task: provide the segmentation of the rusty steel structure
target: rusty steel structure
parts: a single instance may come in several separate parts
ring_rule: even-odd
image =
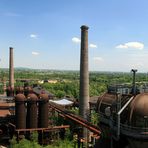
[[[26,108],[25,104],[26,98],[23,94],[18,94],[17,96],[16,94],[15,101],[15,118],[16,122],[15,120],[16,124],[16,128],[18,129],[22,129],[26,128]]]
[[[38,114],[37,116],[38,109],[37,105],[38,97],[34,94],[29,94],[27,98],[27,128],[37,128],[38,126]]]
[[[81,117],[68,112],[68,111],[65,110],[59,107],[54,105],[55,104],[49,103],[49,107],[52,108],[58,112],[61,116],[66,117],[66,118],[71,120],[77,124],[78,124],[86,128],[92,132],[93,132],[95,136],[97,139],[101,137],[100,136],[101,132],[99,128],[86,120],[85,119]]]
[[[96,108],[95,110],[99,113],[100,123],[99,121],[99,126],[104,134],[108,136],[102,140],[110,140],[110,146],[106,147],[108,148],[120,148],[118,147],[124,148],[128,147],[129,148],[144,148],[148,147],[148,141],[147,143],[148,137],[148,85],[147,83],[142,86],[139,82],[138,86],[135,80],[137,70],[133,69],[132,68],[133,76],[133,83],[129,85],[130,84],[112,85],[108,86],[107,92],[105,93],[100,97],[98,97],[98,99],[96,103]],[[97,145],[101,147],[102,146],[103,148],[103,145]]]
[[[80,65],[80,95],[79,102],[77,101],[75,106],[79,107],[79,112],[80,116],[74,114],[57,106],[50,102],[49,104],[49,98],[53,98],[53,96],[43,89],[39,87],[33,89],[28,86],[28,82],[24,87],[24,91],[21,87],[16,89],[15,106],[15,124],[9,123],[11,118],[7,118],[3,124],[0,123],[0,139],[2,134],[6,134],[9,135],[12,131],[12,137],[16,133],[19,140],[19,135],[24,134],[30,133],[34,131],[38,131],[39,136],[42,140],[47,138],[49,141],[49,134],[53,131],[59,129],[65,129],[69,127],[68,125],[56,126],[53,127],[48,120],[50,111],[56,111],[62,117],[67,120],[70,120],[75,123],[79,126],[78,130],[84,130],[82,131],[78,131],[81,136],[81,139],[85,141],[88,140],[88,135],[85,129],[87,129],[93,133],[93,137],[97,139],[103,140],[96,147],[116,148],[148,148],[148,83],[146,83],[142,86],[143,85],[136,85],[136,69],[132,69],[133,75],[133,82],[132,87],[126,84],[121,85],[119,84],[108,86],[106,92],[102,96],[98,96],[96,102],[91,102],[89,99],[89,81],[88,58],[88,27],[84,25],[81,28],[81,42]],[[13,49],[14,48],[10,47],[10,53],[9,76],[9,85],[6,90],[7,92],[7,96],[13,96],[14,90],[14,79],[13,56]],[[99,122],[97,127],[89,122],[89,115],[90,109],[96,111],[99,115]],[[100,137],[101,131],[105,136]],[[103,146],[107,143],[110,144],[107,146]],[[26,80],[21,80],[26,82]],[[11,126],[13,130],[9,127]],[[103,143],[104,145],[100,145]]]
[[[48,120],[49,116],[48,118],[49,108],[48,107],[49,103],[49,99],[48,94],[41,94],[39,97],[39,102],[38,100],[39,104],[38,107],[39,105],[39,110],[38,123],[38,127],[41,128],[47,128],[48,126],[48,122],[49,118]]]
[[[31,132],[36,131],[43,131],[41,132],[47,131],[51,131],[55,129],[69,128],[71,126],[67,125],[63,125],[61,126],[53,126],[55,127],[51,126],[53,127],[43,128],[38,128],[26,129],[28,128],[22,129],[18,129],[14,130],[17,132],[18,135],[20,132],[26,132],[27,131]]]
[[[18,140],[19,140],[21,135],[29,132],[30,135],[31,133],[36,131],[37,132],[39,133],[39,142],[40,144],[44,144],[44,145],[48,144],[50,140],[53,140],[48,138],[50,137],[47,138],[47,134],[49,136],[51,132],[60,131],[61,129],[65,129],[64,130],[70,127],[69,125],[63,125],[59,126],[54,126],[53,128],[53,126],[46,128],[39,128],[25,129],[16,129],[15,131],[17,139]],[[43,137],[44,133],[46,133],[46,138]]]
[[[49,103],[49,99],[53,98],[53,95],[46,91],[41,88],[37,87],[33,89],[34,88],[30,87],[26,80],[24,86],[25,87],[17,87],[15,90],[16,95],[15,100],[15,122],[8,123],[5,127],[9,130],[7,131],[5,130],[7,134],[12,136],[11,137],[16,133],[18,138],[18,141],[22,135],[28,138],[30,138],[31,133],[34,131],[38,131],[39,135],[39,144],[40,142],[40,137],[42,140],[47,138],[49,141],[50,135],[49,137],[50,132],[55,131],[53,130],[58,130],[64,133],[63,130],[59,130],[69,128],[69,125],[54,126],[54,127],[50,124],[49,123],[49,115],[50,109],[58,112],[60,116],[64,117],[66,119],[76,123],[77,124],[83,129],[83,134],[81,137],[82,140],[88,141],[88,133],[86,133],[87,129],[93,133],[93,137],[94,137],[99,140],[101,132],[99,128],[89,122],[89,82],[88,59],[88,29],[90,29],[86,26],[84,25],[82,26],[81,27],[81,42],[80,65],[80,100],[79,102],[80,108],[79,112],[80,116],[70,113],[66,110],[61,109],[61,108]],[[9,85],[7,89],[7,93],[9,97],[14,95],[14,78],[13,55],[13,49],[14,48],[10,47],[10,53],[9,76]],[[4,132],[3,131],[0,127],[0,133]],[[80,136],[81,132],[82,131],[78,131]]]
[[[148,108],[144,106],[148,104],[148,92],[144,92],[146,93],[143,93],[136,95],[132,102],[131,103],[129,109],[130,107],[129,118],[129,125],[136,127],[142,126],[146,128],[148,125],[147,126],[148,120],[147,121],[148,115]],[[143,124],[143,125],[140,124],[144,123]],[[146,131],[148,131],[147,129]]]

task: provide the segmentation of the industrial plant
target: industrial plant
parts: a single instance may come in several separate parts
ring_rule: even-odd
[[[65,130],[67,130],[71,125],[60,125],[54,126],[51,124],[50,117],[54,116],[56,112],[60,116],[65,119],[75,123],[80,129],[77,133],[77,148],[83,147],[106,148],[148,148],[148,86],[145,85],[138,87],[136,83],[136,75],[137,69],[132,69],[131,71],[133,75],[133,81],[132,86],[125,84],[108,85],[107,92],[100,96],[99,95],[95,101],[91,101],[89,94],[89,81],[88,58],[88,29],[90,28],[84,25],[81,28],[81,42],[80,65],[80,93],[78,103],[79,111],[79,115],[76,115],[68,111],[68,109],[61,107],[54,99],[54,95],[43,89],[38,86],[33,87],[25,85],[20,87],[15,88],[14,81],[14,72],[13,53],[13,49],[14,48],[10,47],[9,80],[9,86],[4,85],[5,95],[0,97],[0,139],[6,144],[8,144],[10,139],[14,136],[16,136],[18,142],[23,138],[31,139],[31,134],[34,132],[38,132],[38,143],[43,145],[50,144],[54,138],[50,135],[53,135],[56,137],[56,133],[60,133],[61,137],[64,137]],[[90,121],[90,115],[92,110],[99,114],[99,121],[97,125],[93,125]],[[93,145],[90,146],[89,144],[86,145],[82,143],[88,143],[93,140]],[[73,107],[75,102],[70,102]]]

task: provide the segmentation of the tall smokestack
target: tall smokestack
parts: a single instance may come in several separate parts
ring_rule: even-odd
[[[81,27],[81,49],[80,66],[80,93],[79,108],[80,106],[79,110],[79,114],[85,119],[88,120],[89,118],[89,80],[88,63],[88,30],[90,28],[84,25],[82,26]]]
[[[8,48],[10,49],[10,52],[9,59],[10,57],[9,62],[9,85],[11,88],[12,90],[14,87],[14,73],[13,60],[13,48],[12,47]]]

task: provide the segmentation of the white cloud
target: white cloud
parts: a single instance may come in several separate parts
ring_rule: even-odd
[[[72,40],[72,42],[76,43],[80,43],[81,41],[79,38],[75,37],[73,37]]]
[[[145,65],[141,62],[138,63],[137,64],[136,62],[135,67],[139,67],[137,68],[142,67]]]
[[[144,44],[139,42],[129,42],[127,43],[121,44],[116,46],[116,48],[122,49],[126,49],[130,48],[142,50],[144,48]]]
[[[97,62],[101,62],[105,60],[101,57],[93,57],[93,60]]]
[[[89,47],[92,48],[97,48],[97,45],[93,44],[90,44]]]
[[[30,34],[30,38],[37,39],[38,37],[38,35],[36,34]]]
[[[135,61],[135,63],[131,63],[130,66],[131,69],[138,69],[138,70],[142,68],[143,70],[144,68],[144,63],[139,61]],[[137,62],[137,63],[136,64],[136,62]]]
[[[121,45],[117,45],[116,48],[122,49],[126,49],[129,48],[125,45],[119,44]]]
[[[40,54],[38,52],[34,52],[33,50],[32,55],[36,56]]]

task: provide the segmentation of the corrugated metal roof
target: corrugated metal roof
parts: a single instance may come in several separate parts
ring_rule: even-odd
[[[11,115],[10,111],[8,110],[0,110],[0,117],[6,117],[7,115]]]
[[[72,105],[73,103],[73,102],[66,99],[62,99],[60,100],[51,100],[48,102],[52,102],[59,105]]]
[[[6,108],[10,108],[11,106],[15,106],[15,103],[12,103],[0,102],[0,109]]]
[[[47,94],[52,97],[55,96],[48,91],[40,87],[34,87],[33,90],[33,92],[37,94],[37,95],[42,94]]]

